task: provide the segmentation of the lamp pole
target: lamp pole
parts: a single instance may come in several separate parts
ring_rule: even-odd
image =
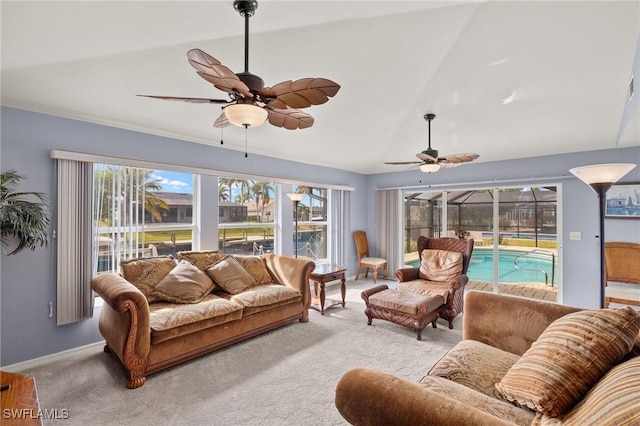
[[[295,258],[299,257],[298,256],[298,207],[300,202],[305,195],[301,193],[287,193],[287,195],[294,203],[294,211],[295,229],[294,252]]]
[[[619,164],[602,164],[585,166],[573,168],[568,170],[585,183],[589,185],[597,194],[599,203],[599,227],[600,249],[600,307],[604,308],[606,304],[606,287],[607,281],[606,272],[605,239],[605,223],[604,221],[606,209],[606,192],[621,178],[637,166],[630,163],[621,163]]]

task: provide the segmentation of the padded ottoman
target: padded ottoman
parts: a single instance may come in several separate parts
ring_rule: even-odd
[[[389,321],[414,329],[417,334],[417,341],[422,339],[421,333],[428,323],[432,323],[433,328],[437,328],[436,321],[439,316],[437,311],[444,303],[444,298],[439,295],[435,295],[425,296],[413,293],[389,289],[387,285],[380,285],[364,291],[360,294],[366,304],[365,314],[368,316],[368,325],[371,325],[373,318],[381,319]]]

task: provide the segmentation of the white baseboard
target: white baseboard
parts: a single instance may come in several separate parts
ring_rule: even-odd
[[[105,345],[105,341],[100,341],[94,343],[74,348],[48,355],[20,362],[2,367],[3,372],[4,371],[16,373],[43,365],[55,361],[57,361],[67,356],[87,350],[94,350],[98,347],[102,347]]]

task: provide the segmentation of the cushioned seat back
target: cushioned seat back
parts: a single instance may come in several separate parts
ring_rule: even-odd
[[[424,236],[420,236],[417,241],[417,247],[420,258],[422,258],[422,251],[426,249],[441,250],[460,252],[463,257],[462,274],[466,274],[474,246],[474,240],[460,240],[456,238],[428,238]]]

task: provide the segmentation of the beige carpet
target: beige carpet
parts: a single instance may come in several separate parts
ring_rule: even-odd
[[[423,332],[423,341],[417,341],[412,330],[381,320],[374,320],[372,326],[367,326],[360,291],[373,286],[372,281],[362,279],[347,282],[347,305],[333,307],[323,316],[311,309],[309,324],[295,323],[150,376],[144,386],[135,390],[126,390],[124,373],[111,355],[95,347],[69,356],[64,359],[22,372],[35,376],[42,409],[69,410],[69,418],[64,420],[48,420],[44,424],[77,425],[341,425],[346,424],[335,408],[334,402],[335,386],[342,374],[354,367],[368,367],[391,373],[413,382],[418,381],[445,352],[461,339],[461,315],[456,320],[454,330],[449,330],[445,321],[439,321],[437,330],[428,326]],[[331,286],[327,295],[336,295],[340,286]]]

